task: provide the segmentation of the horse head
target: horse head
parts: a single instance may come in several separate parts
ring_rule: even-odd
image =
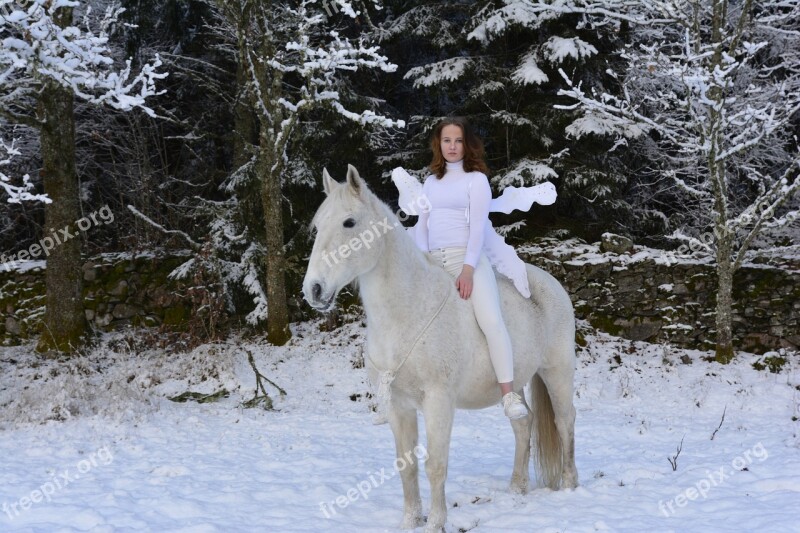
[[[386,233],[398,225],[397,220],[385,204],[374,195],[352,165],[348,165],[346,181],[339,184],[323,169],[323,187],[327,196],[315,214],[311,223],[316,235],[303,284],[304,299],[315,309],[322,312],[330,311],[335,305],[336,298],[340,290],[359,276],[373,269],[384,249]]]

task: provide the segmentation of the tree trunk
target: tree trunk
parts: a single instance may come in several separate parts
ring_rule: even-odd
[[[247,97],[246,85],[249,78],[245,70],[244,60],[240,60],[237,65],[237,84],[238,90],[234,106],[233,158],[233,165],[236,170],[250,160],[252,153],[249,147],[256,142],[256,119],[251,99]]]
[[[251,4],[246,4],[243,11],[232,13],[237,27],[238,49],[240,67],[237,71],[237,81],[243,83],[248,77],[248,70],[252,70],[251,82],[256,86],[247,91],[251,105],[249,110],[237,108],[237,130],[240,125],[243,131],[236,131],[237,135],[253,135],[258,131],[258,153],[255,171],[260,184],[260,196],[265,224],[265,240],[264,269],[266,273],[267,320],[267,340],[274,345],[284,345],[291,337],[286,290],[281,178],[283,167],[282,155],[289,131],[279,143],[274,130],[283,128],[282,105],[277,102],[282,93],[282,73],[267,66],[265,59],[274,57],[275,49],[271,32],[259,32],[248,37],[252,17]],[[252,122],[252,131],[239,112],[249,112],[258,116],[258,123]],[[243,142],[235,151],[235,158],[243,159]],[[269,24],[264,22],[263,27],[269,29]]]
[[[38,112],[41,122],[41,147],[43,162],[43,177],[44,191],[53,201],[45,206],[45,227],[41,247],[50,247],[46,260],[46,294],[43,330],[37,346],[38,351],[54,350],[71,353],[79,347],[86,332],[86,322],[83,310],[81,240],[74,223],[80,218],[79,189],[75,161],[75,130],[73,110],[73,93],[54,82],[47,81],[40,94]],[[61,9],[54,18],[59,25],[71,24],[72,9]]]
[[[734,355],[732,329],[732,295],[733,269],[731,253],[733,244],[730,236],[725,235],[717,242],[717,273],[718,277],[716,315],[716,352],[715,357],[716,361],[725,364],[732,362]]]
[[[735,235],[729,227],[727,174],[724,162],[717,160],[717,155],[720,151],[721,142],[720,133],[722,126],[722,116],[718,110],[712,110],[709,117],[708,131],[711,148],[708,157],[708,168],[714,203],[714,232],[716,244],[717,297],[716,312],[716,361],[727,365],[734,357],[732,333],[732,312],[733,250]],[[724,96],[719,87],[715,87],[708,92],[711,98],[721,103]],[[719,13],[715,4],[714,32],[722,22],[718,19]]]
[[[260,135],[260,152],[257,172],[262,182],[261,197],[265,219],[266,241],[265,261],[267,301],[267,340],[274,345],[284,345],[291,337],[285,283],[285,266],[282,212],[282,199],[280,179],[280,165],[275,165],[271,156],[274,149],[274,141],[265,128]]]

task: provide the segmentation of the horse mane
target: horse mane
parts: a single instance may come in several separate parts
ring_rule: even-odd
[[[410,252],[421,258],[423,262],[429,267],[435,267],[441,270],[441,266],[437,265],[435,260],[429,255],[420,250],[410,232],[410,228],[404,225],[395,212],[391,210],[388,204],[382,200],[371,190],[367,188],[368,193],[366,196],[368,201],[377,211],[385,213],[391,224],[397,223],[397,230],[402,231],[404,235],[405,243],[410,244],[410,248],[414,251]]]

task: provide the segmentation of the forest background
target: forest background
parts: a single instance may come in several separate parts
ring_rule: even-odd
[[[397,193],[388,176],[399,165],[423,178],[430,158],[429,137],[441,116],[466,115],[484,140],[496,195],[507,187],[553,181],[560,196],[555,205],[492,219],[513,245],[544,237],[597,241],[605,231],[627,236],[637,243],[663,249],[687,248],[717,258],[722,306],[730,304],[730,278],[749,249],[771,254],[796,254],[800,83],[800,22],[798,2],[458,2],[406,2],[122,1],[120,12],[110,2],[3,1],[0,118],[2,176],[11,201],[0,208],[0,249],[10,258],[30,249],[60,226],[47,220],[73,221],[109,209],[115,221],[75,233],[74,246],[56,246],[66,268],[48,269],[48,301],[63,306],[79,281],[67,276],[87,257],[105,252],[192,250],[192,256],[178,272],[201,289],[207,315],[245,316],[243,326],[266,331],[268,340],[280,345],[289,337],[288,323],[310,316],[299,288],[312,242],[308,222],[323,198],[320,182],[323,167],[340,180],[351,163],[380,197],[395,207]],[[101,94],[85,89],[86,76],[76,81],[31,59],[23,66],[9,59],[16,42],[28,42],[35,56],[40,36],[12,17],[38,4],[61,26],[104,38],[95,73],[128,67],[141,78],[141,101],[102,98],[120,91],[120,83]],[[56,317],[39,349],[73,350],[87,329],[80,307],[62,308],[57,316],[77,318],[59,334]],[[74,192],[47,186],[46,179],[58,171],[46,161],[48,148],[60,164],[72,147],[75,177],[65,172]],[[65,96],[75,107],[46,130],[47,107]],[[723,324],[719,359],[733,356]],[[54,202],[47,204],[35,195],[44,193]]]

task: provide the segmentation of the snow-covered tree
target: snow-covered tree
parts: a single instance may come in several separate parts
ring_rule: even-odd
[[[577,138],[590,134],[611,135],[620,143],[642,138],[655,147],[651,171],[671,181],[691,213],[684,218],[686,225],[672,234],[715,255],[718,278],[716,318],[716,359],[726,363],[734,356],[731,320],[733,274],[742,263],[751,244],[763,230],[792,223],[799,213],[790,201],[800,188],[800,154],[796,130],[800,105],[800,0],[772,0],[731,2],[723,0],[649,0],[638,2],[608,2],[602,15],[607,23],[632,22],[633,39],[623,55],[628,67],[617,73],[625,91],[620,95],[583,89],[578,79],[561,72],[568,88],[562,91],[585,114],[566,129]],[[577,9],[592,2],[558,2],[558,9]]]
[[[19,151],[15,146],[15,139],[7,142],[0,137],[0,185],[8,196],[7,201],[10,203],[19,203],[25,201],[37,201],[50,202],[49,198],[46,195],[34,193],[35,186],[27,173],[21,178],[21,184],[15,184],[13,178],[4,173],[2,168],[8,166],[12,163],[13,158],[20,155]]]
[[[83,304],[80,240],[74,237],[75,223],[81,216],[75,153],[73,102],[75,97],[91,103],[125,111],[137,108],[153,114],[144,101],[156,92],[155,81],[167,75],[157,72],[159,61],[141,66],[135,75],[130,59],[122,70],[116,70],[109,42],[110,32],[121,11],[117,6],[108,6],[100,16],[94,16],[90,5],[72,0],[0,0],[0,118],[11,124],[24,125],[39,131],[43,163],[42,174],[45,195],[52,201],[45,207],[45,238],[57,242],[49,250],[38,249],[47,256],[46,283],[47,293],[43,332],[37,349],[46,350],[74,351],[86,331]],[[78,26],[72,22],[76,13],[82,21]]]
[[[306,0],[278,3],[261,0],[220,0],[216,2],[221,16],[221,30],[229,33],[239,65],[242,91],[258,124],[257,147],[250,159],[234,172],[234,178],[227,184],[234,191],[240,179],[256,179],[264,217],[266,290],[261,292],[251,261],[259,252],[248,246],[243,272],[247,272],[246,281],[257,305],[258,315],[249,317],[254,320],[267,318],[267,339],[274,344],[284,344],[289,338],[285,272],[286,267],[283,214],[283,187],[289,183],[295,172],[289,161],[303,118],[315,111],[326,109],[361,126],[384,128],[402,126],[402,121],[394,121],[375,111],[376,100],[369,105],[350,99],[342,92],[347,74],[362,70],[394,71],[395,67],[379,51],[379,47],[354,28],[339,28],[339,22],[349,20],[353,27],[357,17],[365,17],[366,6],[346,1],[333,2]],[[241,233],[221,222],[228,230],[218,235]]]
[[[564,209],[586,219],[598,219],[605,211],[618,209],[616,191],[625,186],[625,176],[618,171],[617,154],[607,154],[608,140],[586,139],[578,142],[565,138],[564,127],[571,119],[572,113],[554,109],[553,104],[568,101],[556,95],[561,83],[557,68],[579,69],[594,83],[616,82],[607,73],[609,52],[619,47],[622,38],[613,28],[577,24],[575,15],[535,19],[521,9],[523,3],[482,1],[471,3],[420,3],[386,22],[384,34],[395,43],[408,41],[416,53],[397,61],[413,65],[404,75],[421,97],[417,118],[421,131],[413,143],[426,148],[420,159],[427,158],[427,137],[440,116],[456,113],[468,116],[477,127],[485,142],[494,185],[499,191],[510,185],[529,185],[556,179],[562,196],[561,208],[571,201],[572,207]],[[406,160],[395,163],[407,164],[408,154],[400,153]],[[425,48],[419,45],[420,39],[430,43]]]

